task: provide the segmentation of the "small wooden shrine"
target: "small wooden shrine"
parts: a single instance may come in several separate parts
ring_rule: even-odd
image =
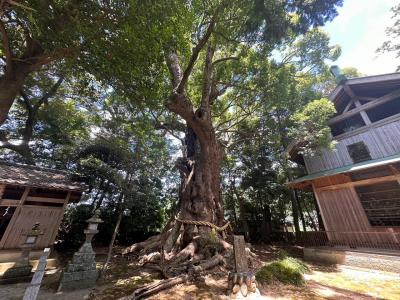
[[[40,223],[40,227],[43,233],[39,236],[35,246],[36,249],[41,249],[52,246],[55,240],[66,207],[68,203],[79,201],[82,193],[86,188],[82,183],[72,181],[68,179],[67,173],[56,170],[0,161],[0,261],[6,261],[13,249],[18,251],[26,236],[26,233],[30,231],[35,223]],[[7,254],[7,258],[2,259],[2,253]]]

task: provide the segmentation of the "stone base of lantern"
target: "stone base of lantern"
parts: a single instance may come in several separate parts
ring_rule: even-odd
[[[61,277],[60,284],[58,290],[72,290],[76,289],[89,288],[94,286],[98,277],[98,272],[96,268],[95,253],[90,242],[85,242],[79,250],[74,255],[72,261],[69,262]]]
[[[260,295],[256,282],[254,274],[251,272],[230,272],[228,276],[228,294],[231,299],[250,299],[256,297]]]

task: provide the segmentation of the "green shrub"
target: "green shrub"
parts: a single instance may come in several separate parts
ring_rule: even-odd
[[[303,274],[309,271],[308,266],[300,260],[290,257],[285,257],[287,258],[280,259],[262,267],[256,274],[256,278],[258,282],[263,283],[270,283],[276,280],[287,284],[300,285],[304,284],[305,280]]]
[[[281,248],[278,252],[278,255],[279,259],[283,260],[284,259],[288,257],[289,257],[289,255],[287,251],[282,249]]]

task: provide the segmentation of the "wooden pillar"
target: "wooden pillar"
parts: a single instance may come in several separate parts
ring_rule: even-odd
[[[61,223],[64,216],[65,211],[66,207],[67,206],[71,196],[72,192],[70,191],[68,191],[67,195],[64,202],[61,213],[56,223],[57,225],[53,228],[53,232],[50,239],[51,243],[54,243],[54,241],[58,233],[59,228]]]
[[[9,224],[8,225],[6,230],[0,242],[0,248],[1,250],[4,246],[5,242],[7,239],[11,231],[11,228],[14,226],[17,219],[22,209],[22,207],[25,201],[28,196],[30,189],[29,187],[26,187],[23,194],[13,215]]]
[[[315,186],[312,182],[312,186],[314,193],[317,204],[319,207],[320,212],[322,220],[324,225],[325,231],[327,231],[329,230],[328,225],[326,221],[326,219],[324,215],[324,211],[321,207],[321,201],[319,197],[319,195],[320,191],[316,188],[315,187]]]

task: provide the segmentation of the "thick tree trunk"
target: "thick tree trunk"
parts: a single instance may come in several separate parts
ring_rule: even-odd
[[[19,92],[23,86],[25,80],[28,75],[29,74],[21,70],[16,69],[15,71],[11,72],[7,72],[2,76],[0,78],[0,125],[2,125],[6,120],[10,109],[14,102]]]
[[[189,125],[186,135],[186,151],[187,157],[180,160],[178,166],[181,172],[180,209],[180,218],[187,220],[207,221],[219,226],[223,225],[224,219],[223,205],[220,193],[220,166],[222,158],[220,147],[212,129],[207,136],[203,136],[201,141]],[[183,244],[183,248],[192,240],[194,227],[193,225],[184,225]],[[199,232],[209,231],[210,227],[200,227]]]

